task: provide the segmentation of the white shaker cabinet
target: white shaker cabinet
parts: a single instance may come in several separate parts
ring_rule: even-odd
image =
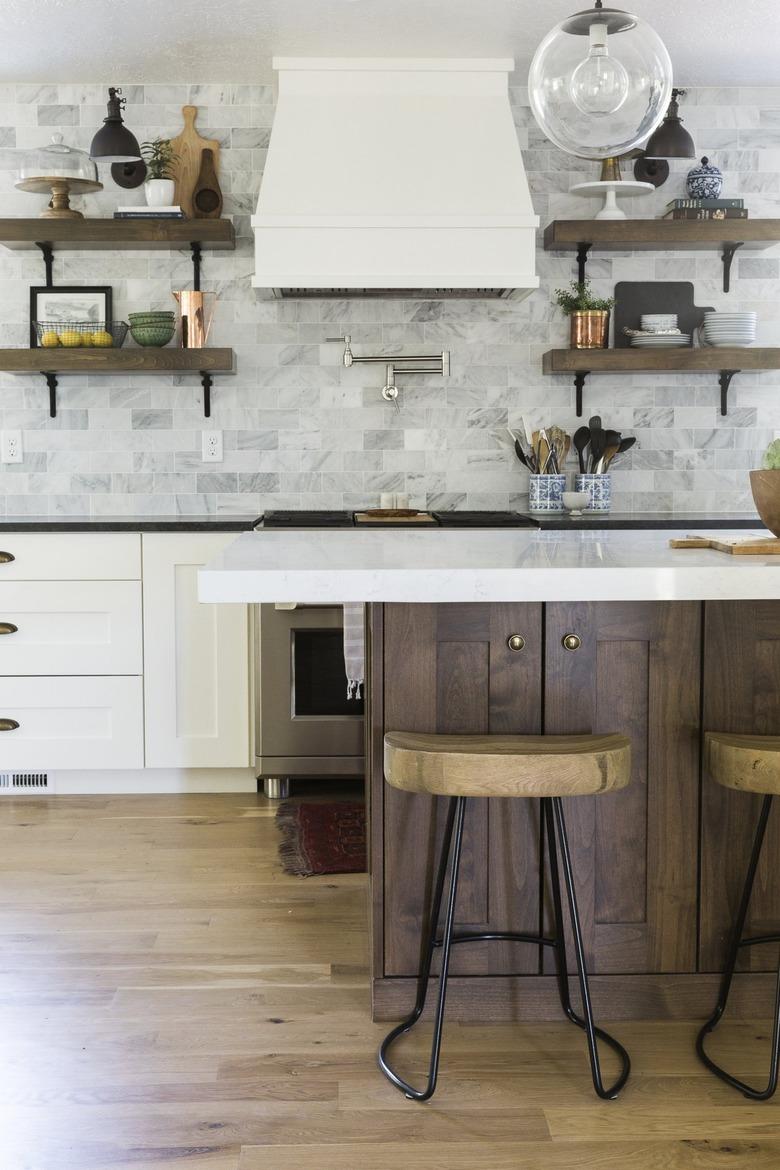
[[[250,765],[249,619],[247,606],[227,606],[198,602],[197,571],[236,538],[232,533],[145,533],[142,538],[143,574],[144,681],[146,768],[238,768]]]

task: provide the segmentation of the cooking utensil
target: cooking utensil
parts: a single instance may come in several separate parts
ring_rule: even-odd
[[[590,432],[589,428],[585,426],[581,426],[575,432],[573,438],[573,443],[577,453],[580,472],[584,474],[586,469],[584,453],[590,442]]]
[[[196,212],[193,203],[193,197],[201,170],[202,154],[204,150],[211,150],[213,167],[216,175],[219,164],[220,142],[215,139],[205,139],[200,136],[195,127],[198,110],[196,106],[188,105],[182,108],[184,127],[181,133],[170,142],[175,162],[173,168],[176,187],[174,201],[180,206],[186,217],[191,218]]]
[[[613,459],[629,450],[636,442],[636,436],[630,436],[620,440],[616,454],[611,458]]]
[[[589,421],[590,433],[590,469],[591,473],[595,473],[596,467],[603,454],[606,444],[606,435],[602,427],[600,416],[592,416]]]

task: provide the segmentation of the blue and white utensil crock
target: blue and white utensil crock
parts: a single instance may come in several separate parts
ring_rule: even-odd
[[[705,156],[701,161],[701,165],[690,170],[687,176],[687,189],[689,197],[697,199],[716,199],[720,197],[723,184],[723,175],[718,167],[709,163],[709,159]]]
[[[590,503],[586,511],[593,512],[609,512],[611,507],[611,477],[609,473],[594,474],[588,473],[586,474],[576,474],[575,479],[575,490],[590,493]]]
[[[566,476],[562,474],[532,474],[529,479],[529,511],[534,512],[563,512],[563,504],[562,495],[566,485]]]

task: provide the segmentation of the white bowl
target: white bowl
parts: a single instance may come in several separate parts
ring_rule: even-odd
[[[564,491],[562,494],[562,501],[564,506],[573,516],[577,516],[581,515],[583,511],[587,509],[591,501],[591,495],[589,491]]]

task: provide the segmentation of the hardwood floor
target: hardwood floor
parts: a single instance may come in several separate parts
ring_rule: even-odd
[[[276,860],[275,806],[260,797],[226,796],[0,799],[0,1170],[419,1170],[665,1170],[776,1169],[780,1164],[780,1103],[752,1104],[707,1075],[693,1054],[693,1024],[614,1024],[614,1031],[631,1051],[635,1073],[618,1103],[599,1103],[591,1091],[582,1036],[565,1022],[532,1026],[451,1024],[446,1031],[440,1087],[433,1102],[422,1106],[406,1101],[375,1071],[375,1048],[386,1027],[369,1020],[365,880],[362,875],[304,880],[284,876]],[[764,1077],[768,1028],[735,1021],[712,1046],[746,1076]],[[409,1042],[409,1057],[422,1056],[422,1045]]]

